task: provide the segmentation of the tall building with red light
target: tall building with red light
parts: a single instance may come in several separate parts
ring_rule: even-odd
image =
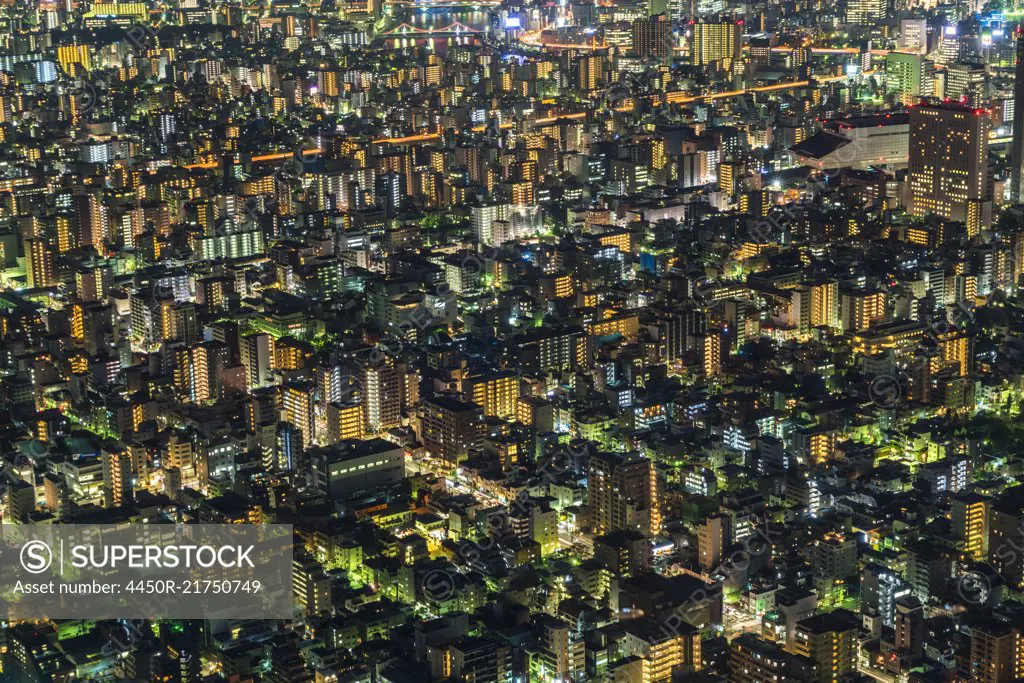
[[[991,223],[991,204],[989,192],[988,145],[990,118],[984,110],[970,108],[962,104],[948,101],[940,104],[923,104],[911,109],[910,121],[908,213],[921,217],[932,213],[946,219],[967,222],[971,219],[983,226]]]

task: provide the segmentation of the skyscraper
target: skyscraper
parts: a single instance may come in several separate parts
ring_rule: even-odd
[[[57,279],[53,251],[43,239],[39,238],[25,239],[26,269],[27,281],[30,288],[50,287],[57,284]]]
[[[881,20],[886,15],[886,4],[885,0],[851,0],[847,3],[846,16],[847,23],[861,25],[872,25]]]
[[[658,496],[657,475],[650,460],[639,456],[607,453],[597,453],[590,458],[588,480],[589,493],[588,501],[590,524],[597,536],[621,529],[633,528],[649,535],[657,534],[661,526],[660,503]]]
[[[984,110],[970,108],[958,103],[947,102],[938,104],[925,104],[912,108],[910,117],[909,190],[908,212],[912,215],[921,216],[932,214],[951,220],[967,222],[971,203],[988,203],[988,140],[990,119]],[[980,222],[986,226],[992,217],[990,204]]]
[[[1021,203],[1022,178],[1024,163],[1024,106],[1017,106],[1024,103],[1024,30],[1019,26],[1016,33],[1016,58],[1014,88],[1014,103],[1013,134],[1011,146],[1010,181],[1010,202],[1015,203]]]
[[[640,58],[652,58],[663,61],[671,57],[672,50],[671,33],[671,24],[665,15],[657,15],[652,17],[635,20],[632,25],[633,50]]]
[[[693,42],[691,48],[691,63],[696,66],[706,66],[713,65],[727,72],[731,72],[740,58],[742,46],[742,36],[743,24],[728,18],[703,19],[692,26],[693,32]]]

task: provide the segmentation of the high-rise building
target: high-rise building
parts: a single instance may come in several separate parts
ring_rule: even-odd
[[[51,287],[57,284],[57,280],[53,252],[49,245],[41,238],[26,239],[24,245],[26,260],[26,273],[29,288],[40,288]]]
[[[1019,590],[1024,588],[1024,563],[1020,554],[1024,548],[1024,502],[1010,494],[993,501],[990,506],[988,520],[988,560],[996,569],[1009,585]]]
[[[897,45],[898,49],[923,54],[927,52],[927,19],[922,19],[915,18],[901,20],[900,34]]]
[[[657,15],[652,17],[637,19],[632,23],[632,43],[634,52],[639,58],[666,61],[672,56],[671,23],[665,15]]]
[[[67,45],[57,46],[57,60],[61,67],[66,73],[72,73],[75,64],[87,71],[91,70],[91,63],[89,45],[72,43]]]
[[[462,392],[464,400],[481,406],[485,416],[506,419],[514,417],[516,410],[516,403],[520,393],[520,377],[512,372],[500,372],[468,377],[462,381]]]
[[[530,680],[538,680],[544,683],[555,683],[559,681],[574,680],[582,674],[584,669],[585,646],[583,641],[575,628],[562,619],[545,614],[541,614],[536,621],[538,650],[536,657],[531,658]]]
[[[846,22],[850,24],[862,25],[875,25],[885,19],[886,12],[888,4],[886,0],[848,0],[846,8]]]
[[[74,240],[77,245],[82,247],[91,246],[102,253],[104,244],[109,237],[107,206],[103,205],[95,194],[85,193],[74,197],[74,205],[77,222],[77,233]]]
[[[886,90],[896,94],[900,102],[907,104],[916,104],[923,96],[929,96],[933,94],[934,64],[923,55],[915,52],[892,51],[885,56]]]
[[[399,424],[401,412],[402,379],[394,360],[389,357],[384,357],[364,367],[361,374],[361,387],[365,418],[365,425],[368,431],[379,432]]]
[[[834,280],[822,280],[809,283],[810,295],[810,327],[824,327],[839,328],[838,311],[839,307],[838,282]]]
[[[700,366],[707,377],[716,377],[722,373],[723,350],[722,345],[722,331],[716,328],[710,328],[698,340],[697,346],[698,358]]]
[[[832,683],[856,672],[859,621],[853,613],[843,609],[839,609],[832,612],[815,615],[797,622],[792,648],[795,654],[807,657],[818,664],[818,683]]]
[[[503,683],[512,677],[512,653],[509,644],[489,636],[470,637],[466,636],[458,639],[450,646],[450,667],[452,679],[460,681],[473,681],[473,683]]]
[[[988,540],[988,515],[989,499],[976,493],[965,493],[953,498],[951,502],[951,520],[952,532],[958,540],[961,550],[975,560],[981,560],[985,558]]]
[[[271,376],[274,352],[273,338],[265,333],[255,333],[243,337],[239,340],[240,360],[245,370],[246,386],[248,391],[268,385],[271,381]]]
[[[315,417],[314,408],[314,385],[308,381],[297,380],[281,386],[281,398],[285,419],[301,431],[303,441],[306,445],[310,445],[314,442],[315,432],[314,421]]]
[[[640,619],[630,621],[620,645],[620,650],[627,657],[642,657],[642,680],[652,683],[664,683],[674,680],[674,674],[699,671],[703,668],[700,643],[701,639],[699,629],[685,622],[671,629],[664,628],[663,623],[653,619]]]
[[[347,401],[345,402],[334,402],[326,405],[326,434],[323,443],[334,444],[341,440],[356,439],[362,439],[365,434],[365,414],[361,402],[355,401]]]
[[[722,562],[724,549],[729,542],[729,526],[730,518],[722,513],[707,517],[697,529],[698,551],[698,557],[701,569],[708,571],[718,568]]]
[[[693,36],[691,48],[691,63],[695,66],[713,66],[725,72],[733,72],[741,57],[743,22],[724,17],[702,19],[691,26]]]
[[[220,397],[220,377],[222,369],[228,364],[230,354],[228,348],[222,342],[210,341],[193,346],[176,349],[174,379],[179,392],[184,399],[193,403],[201,403],[211,400],[215,400]]]
[[[904,583],[898,573],[887,567],[872,563],[865,566],[861,572],[861,612],[866,618],[866,623],[872,624],[872,631],[880,632],[882,626],[892,628],[894,624],[897,600],[910,595],[912,590],[908,584]]]
[[[811,562],[815,576],[839,580],[845,579],[857,573],[858,547],[856,538],[836,533],[828,533],[821,539],[815,542],[810,551]]]
[[[732,683],[765,683],[769,681],[795,681],[799,683],[811,683],[817,680],[817,671],[812,662],[787,652],[778,645],[762,639],[751,633],[744,633],[735,638],[730,644],[728,680]]]
[[[1010,168],[1010,202],[1016,204],[1022,202],[1022,176],[1024,176],[1024,106],[1017,105],[1024,102],[1024,27],[1018,27],[1016,34],[1016,55],[1014,89],[1014,105],[1011,151]]]
[[[967,222],[970,202],[974,201],[987,202],[989,198],[988,142],[990,118],[985,111],[968,107],[958,103],[946,102],[938,104],[923,104],[912,108],[910,117],[909,182],[908,213],[918,216],[934,214],[946,219]],[[981,224],[988,225],[991,221],[991,205],[982,211]]]
[[[885,292],[880,290],[855,290],[841,293],[840,298],[840,316],[842,329],[847,332],[858,332],[866,329],[879,322],[884,322],[886,314],[886,306],[887,296]]]
[[[651,460],[632,454],[597,453],[590,458],[588,476],[588,511],[591,527],[596,535],[603,535],[621,529],[635,529],[647,535],[654,535],[660,530],[661,524],[660,504],[656,471]]]
[[[481,446],[484,431],[483,408],[475,403],[468,403],[444,396],[439,396],[424,400],[421,421],[420,438],[431,457],[442,459],[451,464],[455,464],[467,458],[471,450]]]
[[[130,503],[133,499],[133,486],[131,466],[132,462],[130,451],[126,450],[104,451],[102,455],[103,475],[103,498],[105,507],[118,507]]]
[[[990,618],[971,626],[970,657],[970,680],[979,683],[1008,683],[1019,680],[1024,674],[1024,632],[1020,626],[1014,626],[1009,623]]]
[[[912,596],[905,596],[896,601],[894,626],[891,642],[887,639],[882,641],[883,658],[889,671],[896,675],[921,661],[924,653],[924,610],[919,600]]]
[[[971,107],[981,106],[987,99],[987,91],[988,83],[987,68],[985,64],[974,62],[962,62],[958,61],[948,66],[946,73],[945,98],[961,101]]]

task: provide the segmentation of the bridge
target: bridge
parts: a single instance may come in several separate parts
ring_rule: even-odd
[[[569,43],[549,42],[543,41],[543,33],[550,30],[551,26],[547,28],[523,33],[518,39],[520,43],[537,48],[551,50],[574,50],[585,51],[606,49],[614,46],[605,42],[598,43],[596,39],[581,43]],[[851,47],[836,48],[808,47],[812,55],[860,55],[861,49]],[[797,48],[781,46],[771,47],[772,52],[787,53]],[[889,50],[879,49],[872,49],[870,54],[882,56],[889,54]],[[673,50],[677,52],[684,51],[688,48],[674,45]],[[748,51],[748,47],[744,45],[743,50]]]
[[[411,38],[428,37],[442,35],[450,35],[479,34],[481,32],[457,21],[446,26],[426,29],[417,27],[407,23],[403,23],[390,30],[383,33],[382,36],[386,38]]]
[[[501,0],[384,0],[383,5],[411,9],[428,9],[441,8],[445,9],[456,8],[479,10],[492,7],[497,7],[501,5]]]

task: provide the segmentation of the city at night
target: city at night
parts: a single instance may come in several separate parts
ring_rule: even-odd
[[[0,683],[1022,683],[1024,671],[1024,3],[994,0],[0,0]]]

